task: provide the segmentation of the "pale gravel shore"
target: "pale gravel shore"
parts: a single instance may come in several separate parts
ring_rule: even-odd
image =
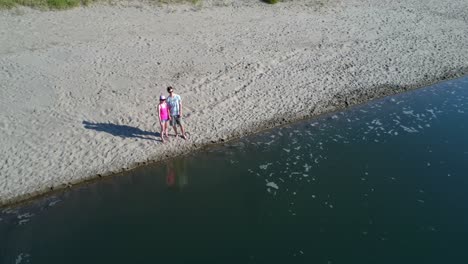
[[[341,108],[468,73],[468,0],[364,0],[295,1],[274,5],[245,0],[207,2],[203,7],[183,6],[158,6],[129,2],[113,6],[103,5],[58,12],[45,12],[26,9],[0,12],[0,205],[22,200],[54,189],[131,168],[150,161],[156,161],[182,154],[208,144],[217,143],[270,127]],[[173,85],[184,101],[186,127],[191,135],[191,140],[173,139],[167,144],[159,143],[156,109],[157,99],[167,85]]]

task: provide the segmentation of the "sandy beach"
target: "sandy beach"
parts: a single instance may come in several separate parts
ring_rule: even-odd
[[[271,127],[459,76],[468,74],[468,0],[404,0],[400,1],[380,0],[359,1],[324,0],[294,1],[271,5],[257,1],[227,0],[223,1],[204,1],[202,6],[184,5],[154,5],[131,1],[51,12],[23,8],[0,11],[0,205],[20,201],[51,190],[65,188],[86,180],[109,175],[153,161],[157,161],[185,153],[213,143],[218,143]],[[189,141],[173,137],[166,143],[160,142],[156,108],[159,95],[165,94],[167,85],[172,85],[183,100],[185,126],[190,135]]]

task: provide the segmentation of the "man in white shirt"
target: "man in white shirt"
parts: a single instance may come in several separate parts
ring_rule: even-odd
[[[173,91],[174,91],[173,87],[170,86],[166,88],[169,94],[169,95],[166,100],[167,104],[168,104],[171,117],[170,120],[170,125],[173,126],[175,133],[176,138],[178,135],[177,129],[177,125],[180,126],[181,130],[181,137],[185,139],[186,139],[186,136],[184,128],[182,124],[182,100],[180,96],[180,95],[174,93]]]

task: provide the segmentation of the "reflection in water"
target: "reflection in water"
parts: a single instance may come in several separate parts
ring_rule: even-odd
[[[171,187],[176,188],[179,190],[183,190],[188,185],[189,181],[189,179],[188,174],[186,169],[187,167],[186,160],[184,159],[177,159],[173,160],[170,160],[165,163],[166,169],[166,183],[168,187]]]

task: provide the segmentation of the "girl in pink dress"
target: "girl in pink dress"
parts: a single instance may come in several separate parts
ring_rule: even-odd
[[[160,101],[158,107],[158,113],[159,121],[161,128],[161,137],[163,144],[165,141],[165,136],[168,140],[169,139],[168,134],[168,124],[170,119],[169,110],[168,106],[166,102],[166,97],[163,95],[160,96]]]

